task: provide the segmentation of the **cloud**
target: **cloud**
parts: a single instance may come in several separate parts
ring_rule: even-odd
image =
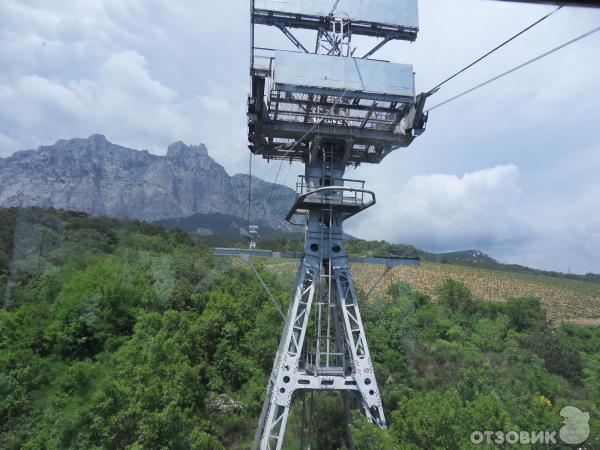
[[[56,81],[36,75],[21,76],[13,85],[0,89],[0,103],[13,107],[0,109],[0,115],[7,130],[6,134],[20,130],[21,125],[26,123],[30,133],[19,140],[9,138],[5,141],[13,146],[33,146],[34,142],[53,142],[59,132],[64,136],[85,136],[98,132],[105,133],[118,143],[155,148],[156,142],[173,141],[194,127],[186,110],[189,106],[189,99],[181,99],[176,92],[152,78],[148,71],[145,58],[135,51],[124,51],[112,55],[100,63],[90,78],[71,79]],[[8,148],[13,151],[21,148]]]
[[[398,192],[388,191],[379,196],[375,210],[353,228],[361,235],[371,239],[379,239],[383,236],[396,242],[408,242],[420,247],[438,251],[444,251],[467,247],[487,248],[498,243],[520,238],[526,227],[520,218],[517,209],[522,193],[519,187],[519,169],[513,165],[503,165],[468,173],[460,178],[454,175],[437,174],[416,176],[411,178]]]
[[[564,272],[569,271],[580,273],[592,272],[600,274],[600,262],[598,252],[600,245],[600,194],[599,190],[591,190],[582,191],[576,196],[568,196],[567,200],[557,199],[555,203],[549,202],[529,207],[525,206],[522,210],[522,215],[527,215],[535,226],[535,230],[530,239],[517,246],[509,245],[505,248],[497,248],[498,254],[511,261],[517,261],[525,265],[550,269]]]
[[[241,170],[247,162],[245,103],[247,76],[247,44],[240,45],[248,37],[244,30],[245,15],[228,16],[229,33],[222,34],[222,21],[228,12],[240,6],[236,0],[206,3],[189,1],[177,4],[159,0],[144,1],[96,0],[76,3],[59,0],[51,3],[36,1],[25,3],[14,1],[0,2],[0,113],[0,157],[21,150],[51,143],[61,138],[82,137],[99,132],[121,144],[163,154],[168,144],[180,140],[192,143],[206,142],[213,154],[231,170]]]
[[[409,243],[427,251],[440,252],[473,249],[483,250],[502,262],[520,264],[541,269],[575,273],[600,272],[598,249],[600,245],[600,192],[596,189],[583,190],[576,195],[556,195],[548,198],[540,197],[539,192],[525,192],[521,185],[521,171],[513,164],[505,164],[468,173],[461,177],[445,174],[412,176],[398,191],[380,189],[377,205],[349,222],[348,233],[367,239],[383,239],[399,243]],[[568,177],[577,172],[584,163],[565,159],[563,166]],[[588,170],[597,167],[599,158],[592,159],[589,149]]]

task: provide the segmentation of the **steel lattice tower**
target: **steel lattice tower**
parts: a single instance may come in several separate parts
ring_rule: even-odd
[[[252,90],[248,100],[249,146],[252,152],[265,158],[303,162],[306,174],[298,178],[297,198],[286,219],[305,228],[305,244],[293,296],[267,388],[267,393],[255,437],[254,448],[281,449],[292,398],[299,390],[330,390],[342,392],[345,406],[355,397],[366,415],[382,428],[386,426],[381,400],[343,241],[343,221],[375,204],[375,194],[365,189],[363,181],[344,179],[346,166],[379,162],[394,149],[407,146],[425,129],[426,115],[422,113],[426,95],[415,96],[413,66],[368,58],[391,40],[415,40],[418,31],[417,0],[285,0],[251,0],[251,74]],[[255,26],[276,27],[292,42],[297,51],[274,50],[255,46]],[[381,38],[380,42],[360,58],[354,56],[352,36]],[[292,30],[300,29],[315,32],[314,51],[309,51]],[[414,264],[415,260],[396,260],[393,264]]]

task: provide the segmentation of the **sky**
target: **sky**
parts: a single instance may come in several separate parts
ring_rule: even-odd
[[[367,179],[367,187],[377,192],[376,206],[349,220],[345,230],[358,237],[408,243],[433,252],[478,248],[501,261],[572,273],[600,272],[600,79],[600,32],[490,85],[431,112],[427,131],[408,148],[395,151],[380,164],[349,170],[348,177]],[[0,1],[0,156],[53,143],[59,139],[102,134],[115,143],[164,155],[169,144],[181,140],[189,144],[205,143],[211,155],[231,174],[248,171],[245,107],[249,84],[249,13],[247,0],[54,0]],[[423,0],[419,1],[420,33],[416,43],[389,43],[375,57],[414,65],[417,92],[425,91],[548,12],[555,7],[483,0]],[[565,8],[444,87],[428,101],[433,105],[600,25],[600,10]],[[273,182],[279,165],[253,158],[253,174]],[[293,186],[302,166],[284,164],[277,181]],[[276,33],[259,32],[256,43],[285,48],[289,45]],[[356,40],[360,50],[370,43]]]

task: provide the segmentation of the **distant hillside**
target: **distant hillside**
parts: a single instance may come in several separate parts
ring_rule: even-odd
[[[224,168],[209,156],[207,148],[203,144],[189,146],[181,142],[170,145],[165,156],[160,156],[114,144],[101,135],[94,135],[86,139],[61,140],[53,145],[16,153],[7,158],[0,158],[0,207],[49,207],[82,212],[97,216],[138,219],[150,221],[216,213],[241,218],[247,217],[248,175],[228,175]],[[252,183],[253,207],[266,214],[260,225],[286,231],[293,229],[283,219],[295,194],[292,189],[279,185],[274,185],[253,177]]]
[[[421,252],[421,256],[426,260],[446,263],[452,263],[465,264],[479,266],[484,266],[499,265],[498,261],[486,254],[478,250],[467,250],[461,251],[434,254],[436,253]]]
[[[532,268],[516,264],[509,264],[501,263],[489,256],[477,250],[468,250],[466,251],[436,254],[424,252],[421,253],[423,259],[428,261],[435,262],[457,264],[497,270],[514,272],[524,274],[539,275],[600,283],[600,274],[589,273],[584,275],[569,274],[553,271],[546,271]]]
[[[384,241],[367,241],[354,238],[350,238],[344,243],[349,254],[360,256],[393,256],[420,257],[423,261],[435,263],[459,265],[525,274],[592,282],[600,284],[600,275],[591,273],[584,275],[568,274],[557,272],[540,270],[514,264],[502,264],[490,256],[478,250],[469,250],[436,254],[418,249],[411,245],[405,244],[394,244]],[[266,236],[259,239],[258,247],[283,251],[302,251],[304,236],[299,233],[282,235]]]

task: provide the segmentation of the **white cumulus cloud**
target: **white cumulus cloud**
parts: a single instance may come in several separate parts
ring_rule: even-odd
[[[518,212],[518,205],[522,194],[519,184],[519,171],[516,166],[509,164],[480,170],[466,174],[462,177],[444,174],[421,175],[413,177],[397,192],[387,191],[378,196],[378,205],[350,230],[369,239],[379,239],[383,236],[396,242],[407,242],[423,248],[439,251],[459,249],[466,247],[487,247],[497,243],[521,238],[527,227],[523,222]]]

